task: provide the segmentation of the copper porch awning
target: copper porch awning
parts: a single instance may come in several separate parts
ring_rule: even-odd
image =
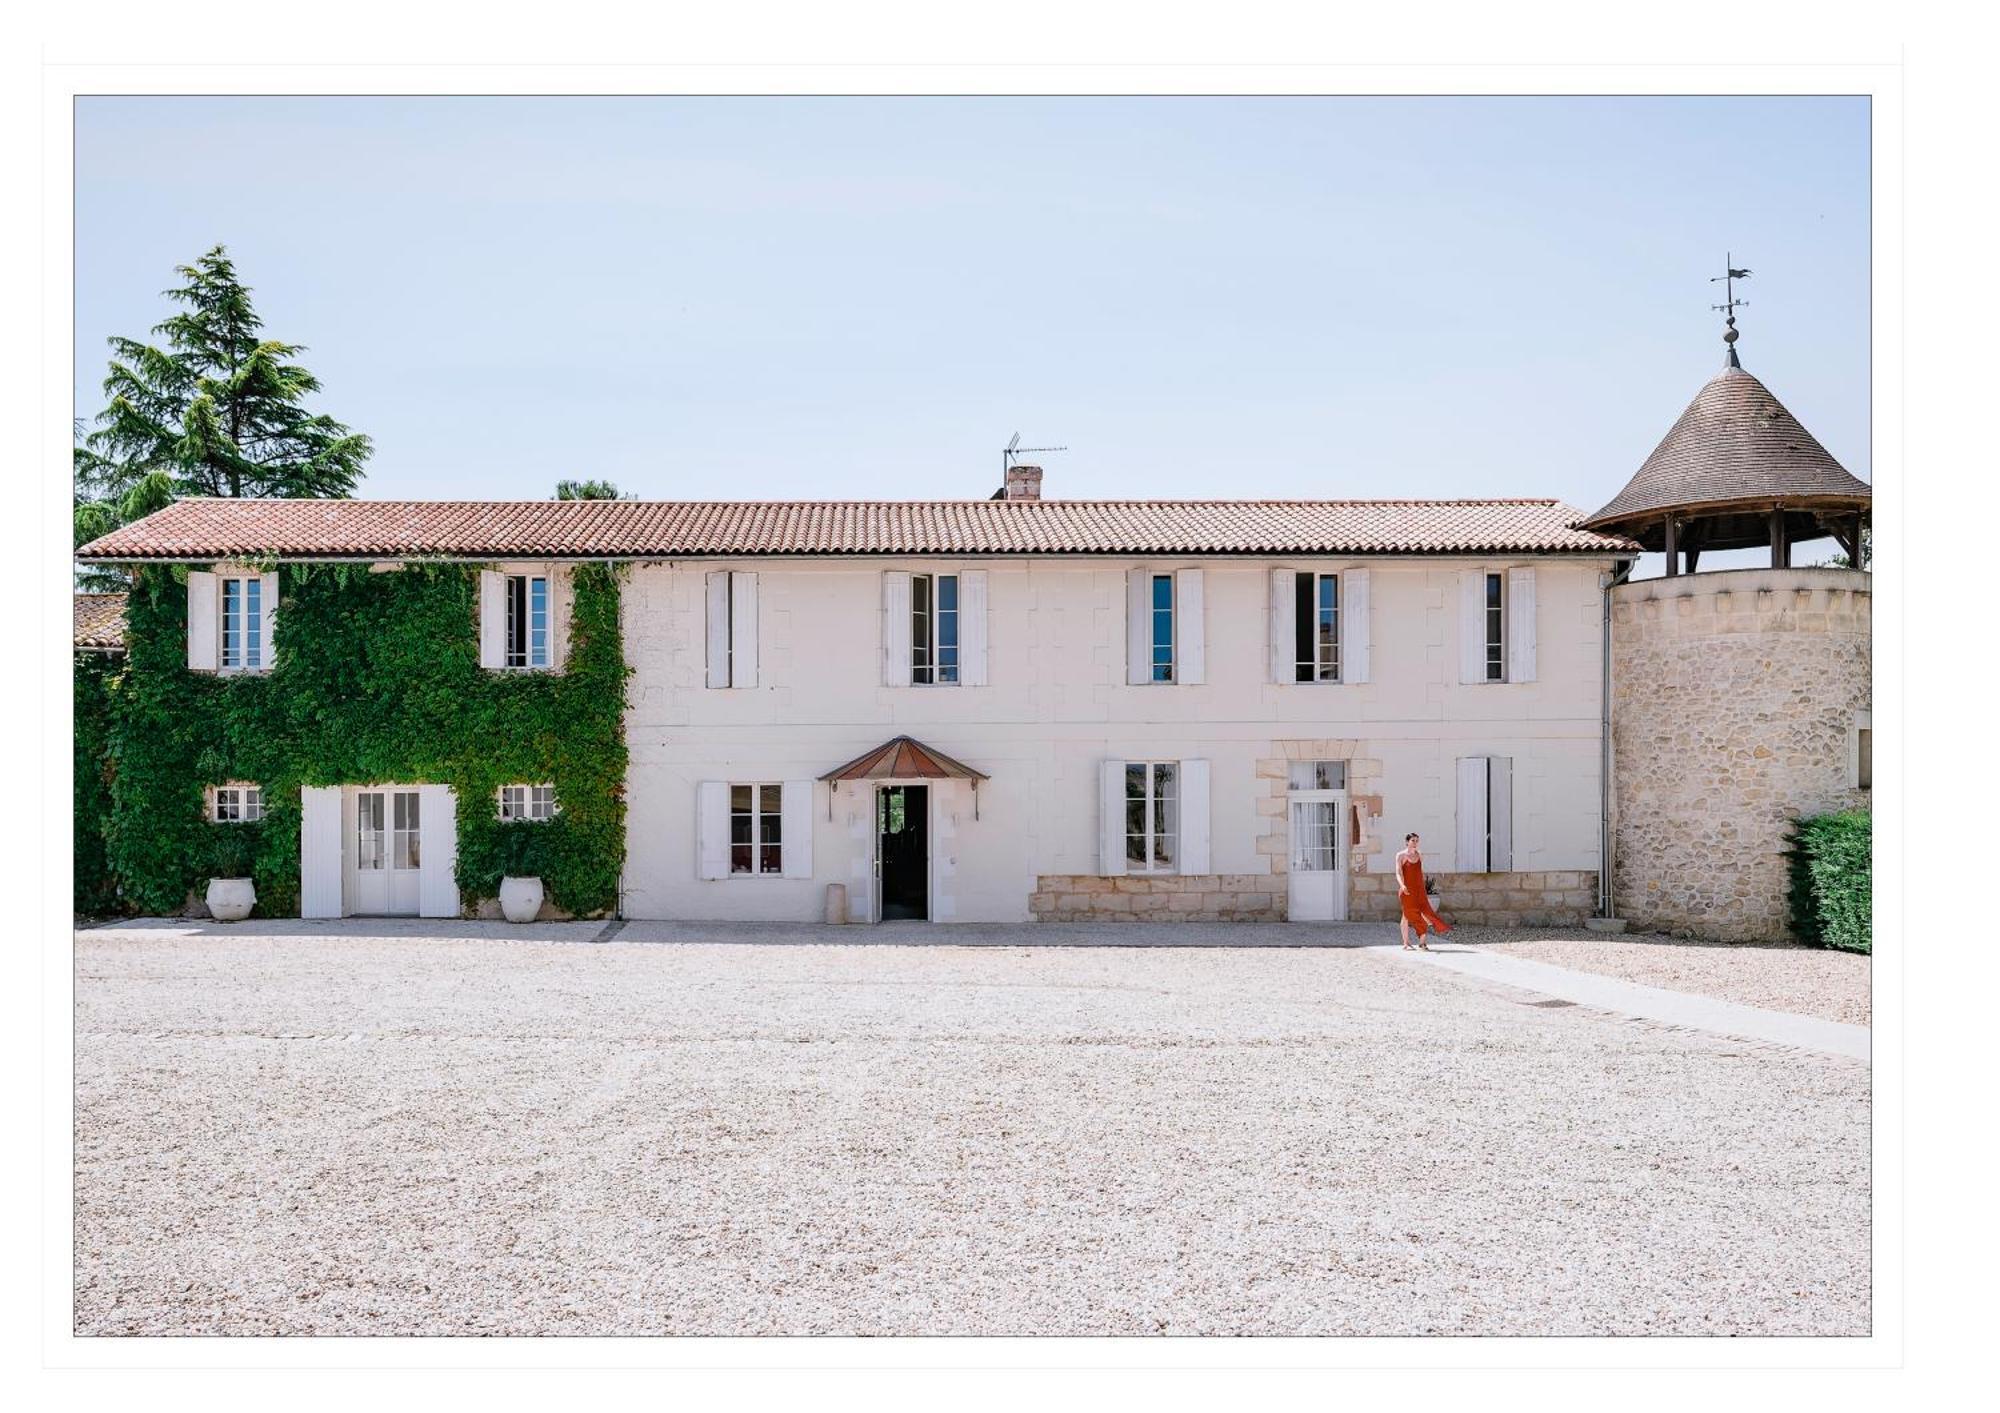
[[[923,744],[906,735],[900,735],[820,777],[827,782],[903,779],[966,779],[976,783],[988,779],[987,775]]]

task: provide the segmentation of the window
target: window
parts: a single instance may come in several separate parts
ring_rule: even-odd
[[[1485,681],[1500,682],[1505,680],[1506,666],[1504,635],[1504,576],[1497,572],[1487,572],[1485,577],[1484,619],[1485,635]]]
[[[1339,575],[1299,572],[1295,579],[1295,680],[1300,683],[1340,681],[1339,638]]]
[[[212,819],[219,823],[239,823],[260,821],[263,817],[263,804],[260,786],[254,785],[217,786],[213,792]]]
[[[543,575],[507,575],[505,585],[506,616],[503,663],[508,668],[547,668],[550,664],[549,637],[549,579]]]
[[[1155,682],[1172,682],[1174,677],[1174,578],[1171,574],[1156,574],[1151,577],[1151,662],[1150,679]]]
[[[959,577],[955,574],[912,574],[911,579],[911,679],[914,684],[951,685],[960,682]]]
[[[1322,790],[1346,790],[1347,762],[1340,760],[1327,761],[1294,761],[1289,765],[1288,784],[1290,789],[1299,791]]]
[[[741,876],[780,876],[782,872],[782,786],[778,784],[730,785],[730,874]]]
[[[1126,869],[1127,873],[1175,872],[1178,866],[1179,807],[1176,764],[1171,762],[1145,763],[1129,761],[1126,765]]]
[[[552,785],[522,785],[501,786],[499,793],[499,818],[503,821],[547,822],[556,814],[555,793]]]
[[[224,670],[253,671],[262,668],[263,582],[261,576],[228,576],[221,580],[222,597],[221,614],[222,639],[220,665]]]

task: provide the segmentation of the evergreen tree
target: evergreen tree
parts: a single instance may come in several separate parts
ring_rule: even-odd
[[[262,337],[262,322],[223,247],[218,246],[188,266],[176,267],[184,283],[163,293],[183,308],[152,329],[158,344],[114,336],[109,372],[103,385],[108,403],[76,450],[77,529],[121,524],[181,496],[336,497],[351,495],[372,448],[368,438],[302,404],[321,387],[310,371],[292,361],[304,347]]]

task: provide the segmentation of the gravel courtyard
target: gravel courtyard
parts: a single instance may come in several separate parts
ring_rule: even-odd
[[[84,1334],[1865,1334],[1869,1328],[1868,1069],[1849,1060],[1668,1030],[1473,982],[1392,950],[664,945],[236,934],[170,939],[110,930],[77,934],[77,1329]]]

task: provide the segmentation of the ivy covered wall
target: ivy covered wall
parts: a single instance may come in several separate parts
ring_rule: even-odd
[[[108,858],[106,833],[111,807],[108,752],[112,722],[112,705],[124,664],[122,654],[82,651],[73,654],[73,808],[74,848],[73,907],[77,913],[95,917],[119,910],[118,894]]]
[[[281,565],[274,671],[225,677],[186,669],[186,571],[151,566],[136,571],[127,608],[128,665],[109,722],[111,801],[105,851],[127,906],[149,913],[175,913],[215,875],[240,873],[245,854],[262,916],[298,914],[300,788],[366,783],[450,784],[458,795],[458,882],[466,903],[495,896],[502,873],[540,876],[554,905],[583,916],[614,911],[624,848],[624,662],[619,630],[619,572],[611,565],[576,566],[568,659],[562,673],[499,673],[479,667],[474,613],[477,565],[414,565],[396,572],[370,573],[364,565]],[[262,784],[266,816],[260,824],[211,825],[205,817],[205,788],[232,779]],[[554,783],[560,813],[549,823],[499,823],[495,791],[507,783]]]

